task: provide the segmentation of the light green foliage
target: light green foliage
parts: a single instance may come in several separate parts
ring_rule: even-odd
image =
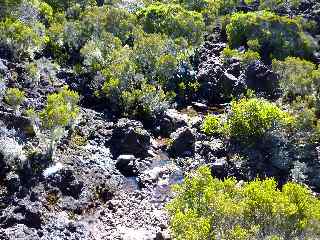
[[[293,98],[296,96],[302,96],[315,94],[318,89],[320,82],[320,71],[314,63],[298,58],[292,57],[288,57],[283,61],[273,60],[272,65],[273,70],[280,76],[280,85],[286,97]]]
[[[45,107],[39,114],[40,119],[42,128],[48,130],[50,135],[47,152],[48,156],[52,159],[54,156],[57,144],[57,143],[63,135],[65,130],[65,126],[72,126],[79,113],[79,106],[78,108],[79,97],[78,93],[70,90],[66,87],[63,87],[59,93],[54,93],[47,96],[47,102]],[[32,111],[27,114],[34,115]],[[43,141],[47,141],[46,137]]]
[[[240,240],[301,239],[312,240],[320,238],[320,200],[313,196],[309,190],[305,187],[296,183],[289,182],[284,185],[280,191],[277,187],[277,182],[272,179],[261,180],[257,179],[240,185],[235,179],[230,178],[222,181],[212,177],[209,167],[200,167],[194,174],[186,177],[181,185],[175,186],[174,190],[176,194],[175,197],[167,206],[170,216],[170,227],[174,239],[181,240],[221,239],[232,240]]]
[[[161,88],[157,88],[156,86],[149,84],[142,83],[140,87],[130,91],[126,91],[122,92],[121,97],[123,106],[123,112],[128,116],[132,116],[139,117],[142,119],[147,119],[158,115],[164,112],[169,106],[169,97]]]
[[[8,88],[6,91],[5,97],[4,98],[6,103],[11,106],[17,111],[20,106],[24,101],[25,99],[25,95],[24,91],[22,91],[17,88]]]
[[[42,50],[43,46],[48,41],[47,37],[39,32],[44,30],[44,26],[40,23],[36,23],[32,28],[26,25],[19,20],[5,19],[4,21],[0,21],[0,45],[5,46],[11,51],[13,52],[14,57],[19,59],[27,57],[33,57],[35,52]]]
[[[86,36],[92,36],[92,34],[94,38],[99,38],[100,34],[104,32],[108,32],[113,34],[114,36],[119,38],[124,43],[132,33],[132,32],[136,27],[136,17],[132,14],[123,9],[104,6],[106,7],[99,7],[89,8],[82,13],[80,17],[81,22],[84,27],[83,31],[86,32]]]
[[[121,94],[125,91],[129,91],[138,87],[140,81],[139,77],[136,72],[137,68],[136,64],[132,60],[132,50],[126,47],[125,47],[118,51],[114,51],[111,57],[112,59],[111,63],[107,67],[103,69],[102,73],[106,80],[103,86],[102,90],[105,95],[110,103],[115,106],[122,105]]]
[[[23,1],[19,1],[19,4],[11,8],[11,16],[13,16],[18,19],[22,20],[23,22],[31,27],[36,23],[39,21],[44,24],[48,24],[53,20],[53,16],[54,16],[52,7],[43,1],[39,0],[21,0]]]
[[[237,101],[233,101],[231,104],[231,112],[227,120],[225,128],[230,136],[240,139],[248,140],[251,138],[261,137],[269,130],[273,127],[277,125],[289,125],[293,123],[294,119],[287,113],[283,111],[278,107],[274,104],[265,100],[261,99],[254,98],[248,99],[244,98]]]
[[[222,122],[220,118],[214,115],[210,115],[210,114],[205,117],[202,127],[202,130],[205,134],[210,135],[217,133],[221,133],[222,128],[223,130]]]
[[[107,31],[113,34],[114,36],[119,38],[124,44],[132,34],[133,30],[138,27],[136,21],[137,21],[135,15],[132,14],[123,9],[117,8],[112,8],[112,7],[107,9],[106,18],[106,31]]]
[[[216,17],[220,15],[224,15],[229,14],[235,11],[238,6],[239,6],[240,2],[239,0],[180,0],[179,3],[186,8],[195,11],[200,12],[206,17],[204,18],[212,17]]]
[[[313,51],[317,46],[312,38],[304,33],[299,19],[291,18],[284,16],[279,16],[273,13],[266,11],[258,11],[260,12],[238,13],[234,13],[231,17],[230,22],[226,27],[229,43],[232,48],[236,48],[240,46],[245,46],[249,43],[252,46],[254,42],[260,45],[255,44],[253,45],[260,46],[259,53],[270,57],[271,58],[283,59],[288,56],[300,56],[309,57]]]
[[[79,101],[79,96],[77,92],[72,91],[65,87],[58,93],[54,93],[47,96],[47,102],[46,106],[40,114],[41,122],[42,122],[42,126],[50,130],[58,128],[63,128],[68,125],[69,125],[75,120],[79,113],[79,109],[77,105]]]
[[[291,126],[294,122],[294,118],[282,110],[274,104],[266,100],[255,98],[242,98],[241,100],[231,102],[231,111],[224,122],[215,117],[210,116],[205,119],[203,127],[204,132],[208,134],[217,133],[221,133],[229,137],[242,141],[249,142],[264,136],[266,132],[276,126]]]
[[[158,3],[149,6],[138,13],[138,17],[141,22],[143,26],[145,31],[149,33],[162,33],[167,35],[174,39],[181,37],[186,39],[190,45],[199,45],[202,41],[202,37],[204,28],[204,24],[203,20],[202,15],[196,12],[186,10],[178,4],[166,4]]]
[[[227,47],[223,50],[222,55],[222,57],[225,59],[231,58],[235,58],[239,59],[242,65],[246,66],[258,60],[260,60],[260,56],[259,53],[249,49],[250,50],[248,50],[244,52],[238,52],[240,51],[233,49],[229,49],[231,48]]]
[[[170,54],[164,54],[163,56],[162,54],[156,63],[156,69],[159,81],[160,82],[165,84],[166,83],[169,78],[170,80],[177,69],[178,65],[178,61],[177,58]]]

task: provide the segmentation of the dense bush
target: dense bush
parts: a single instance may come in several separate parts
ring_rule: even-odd
[[[13,20],[8,18],[0,22],[0,48],[7,48],[7,50],[12,52],[13,57],[20,59],[27,57],[32,58],[36,52],[41,51],[48,39],[44,33],[44,26],[40,23],[36,23],[32,28],[28,26],[19,20]]]
[[[77,4],[78,6],[79,4],[82,8],[90,6],[95,6],[96,4],[96,0],[66,0],[68,1],[62,0],[43,0],[47,3],[53,7],[54,9],[59,10],[65,10]]]
[[[285,0],[260,0],[260,2],[259,9],[264,10],[271,10],[273,11],[278,9],[283,8],[293,9],[298,8],[301,2],[301,0],[289,0],[291,1]]]
[[[137,66],[138,72],[144,74],[146,78],[150,81],[157,81],[163,85],[166,85],[171,78],[173,74],[178,67],[178,63],[182,61],[187,59],[188,54],[185,50],[185,45],[182,43],[178,44],[171,39],[164,35],[160,34],[146,34],[138,32],[135,37],[136,39],[134,43],[133,50],[133,58]],[[163,68],[164,65],[171,66],[168,68]]]
[[[3,17],[8,16],[6,15],[10,14],[11,9],[16,7],[20,4],[21,0],[2,0],[1,3],[0,14],[0,18]]]
[[[282,110],[274,104],[266,100],[254,98],[244,98],[237,101],[233,101],[231,104],[231,109],[227,119],[219,123],[217,119],[209,115],[204,121],[203,128],[204,132],[208,134],[217,133],[222,133],[229,137],[244,141],[251,141],[263,136],[269,130],[277,126],[285,126],[293,124],[294,119],[287,113]]]
[[[143,26],[145,31],[149,33],[163,33],[168,35],[174,39],[180,38],[184,38],[192,45],[199,45],[201,42],[204,28],[204,24],[203,20],[202,15],[196,12],[186,10],[178,4],[165,4],[157,3],[149,6],[138,13],[138,17],[141,22]]]
[[[229,43],[232,48],[237,48],[241,46],[247,46],[248,42],[253,40],[257,42],[259,47],[259,53],[265,57],[283,59],[288,56],[294,56],[309,57],[315,49],[316,45],[312,37],[307,35],[304,33],[299,19],[291,18],[284,16],[279,16],[273,13],[266,11],[258,11],[260,12],[235,13],[230,17],[230,22],[226,27]]]
[[[44,24],[49,24],[53,19],[53,10],[50,5],[40,0],[23,0],[19,2],[19,4],[14,7],[11,8],[11,16],[12,16],[18,19],[31,27],[39,21]]]
[[[174,239],[183,240],[217,239],[240,240],[259,240],[263,239],[267,240],[312,239],[318,239],[320,236],[320,200],[313,196],[309,190],[305,187],[296,183],[289,182],[284,185],[280,191],[277,187],[277,182],[272,179],[261,180],[257,179],[251,182],[240,184],[234,179],[219,180],[212,177],[209,167],[202,167],[193,175],[187,176],[182,184],[175,187],[174,190],[176,194],[175,198],[170,202],[167,208],[171,217],[170,222],[170,226]]]
[[[273,69],[280,77],[280,85],[286,97],[294,98],[296,96],[302,96],[315,94],[318,90],[320,82],[320,71],[314,63],[298,58],[292,57],[288,57],[283,61],[273,60],[272,65]]]
[[[92,71],[97,71],[102,69],[110,64],[112,60],[112,54],[115,54],[115,52],[120,50],[121,46],[121,41],[110,33],[105,33],[100,38],[100,39],[91,40],[87,41],[85,45],[81,48],[80,53],[84,60],[83,61],[83,65],[88,68]]]

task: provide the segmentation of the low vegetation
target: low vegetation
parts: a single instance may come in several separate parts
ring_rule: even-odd
[[[286,16],[279,16],[274,13],[267,11],[260,11],[258,12],[238,13],[232,14],[226,28],[229,43],[232,48],[237,48],[241,46],[250,46],[250,43],[254,42],[257,49],[262,57],[271,59],[275,58],[279,59],[283,59],[289,56],[310,57],[312,53],[316,48],[316,45],[312,37],[304,33],[300,19],[296,18],[290,18]]]
[[[211,176],[211,170],[207,167],[201,167],[192,175],[187,176],[182,184],[175,186],[174,190],[176,194],[174,199],[170,202],[167,208],[170,214],[170,226],[174,239],[180,240],[215,239],[241,240],[266,239],[278,240],[283,239],[317,239],[320,235],[320,200],[313,196],[309,189],[299,184],[291,182],[286,183],[281,189],[278,189],[277,182],[273,179],[267,179],[263,180],[257,179],[251,182],[239,183],[233,178],[223,180],[219,180]]]
[[[232,138],[242,141],[253,141],[264,136],[267,131],[278,126],[289,126],[294,123],[294,118],[274,104],[263,99],[253,98],[244,98],[237,101],[233,101],[231,104],[231,108],[225,120],[210,115],[205,118],[203,126],[203,131],[207,134],[219,133]]]

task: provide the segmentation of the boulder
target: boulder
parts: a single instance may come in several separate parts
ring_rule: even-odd
[[[150,147],[151,143],[151,138],[149,133],[145,130],[140,122],[132,120],[126,119],[119,119],[113,131],[112,136],[109,142],[110,146],[111,154],[112,152],[114,159],[121,155],[133,155],[139,158],[144,158],[148,156],[148,151]]]
[[[116,167],[124,176],[128,177],[132,177],[137,176],[137,172],[138,172],[135,162],[136,161],[135,156],[131,155],[121,155],[117,158]]]
[[[204,99],[214,103],[219,103],[224,102],[230,100],[232,96],[238,95],[242,93],[246,87],[244,81],[233,74],[239,75],[238,71],[236,66],[237,60],[231,61],[227,66],[231,64],[236,65],[228,71],[224,65],[219,57],[212,57],[207,60],[199,65],[199,70],[197,74],[197,79],[201,85],[200,90],[200,94]]]
[[[187,156],[194,155],[195,145],[195,141],[196,139],[194,130],[191,129],[187,127],[182,127],[172,134],[171,135],[172,145],[171,143],[168,149],[169,154],[173,157]]]
[[[83,187],[83,183],[82,181],[78,181],[75,177],[72,170],[68,169],[62,169],[47,177],[47,183],[54,187],[58,187],[62,193],[64,195],[68,196],[72,196],[73,198],[78,199],[82,191]]]
[[[175,109],[168,109],[164,114],[164,115],[160,120],[159,118],[159,123],[160,133],[162,136],[169,137],[172,132],[181,127],[187,126],[188,118],[188,116],[179,112]]]
[[[210,164],[211,168],[212,175],[220,179],[224,179],[224,178],[228,177],[229,170],[229,166],[227,161],[226,158],[219,158],[221,159],[216,159],[216,161]]]
[[[246,85],[251,89],[253,89],[257,92],[264,93],[268,97],[276,97],[279,92],[279,85],[278,81],[277,76],[272,70],[261,62],[257,61],[250,65],[249,65],[245,73],[240,77],[246,81]]]

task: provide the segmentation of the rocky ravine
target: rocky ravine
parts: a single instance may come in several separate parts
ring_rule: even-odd
[[[1,225],[1,239],[169,239],[168,229],[168,221],[164,206],[170,197],[170,185],[182,180],[182,171],[163,150],[163,141],[155,138],[151,133],[144,129],[140,122],[126,119],[120,119],[115,122],[110,121],[103,114],[87,109],[82,109],[81,119],[76,128],[65,137],[59,146],[54,162],[49,164],[46,159],[36,156],[24,165],[20,175],[10,171],[2,183],[0,227]],[[171,146],[171,154],[192,156],[189,151],[195,143],[196,138],[195,131],[187,126],[197,119],[182,115],[173,109],[168,111],[166,122],[171,125],[172,130],[178,129],[176,133],[176,139]],[[10,114],[2,112],[2,119],[15,119],[18,123],[20,129],[27,129],[28,121],[22,118],[17,118]],[[36,139],[26,137],[23,141],[35,144],[39,144]]]
[[[54,161],[50,162],[46,157],[38,154],[33,149],[42,149],[43,140],[36,137],[30,126],[30,122],[26,118],[16,116],[4,106],[0,106],[0,137],[15,138],[25,146],[31,159],[20,163],[21,171],[11,168],[0,153],[0,239],[7,240],[70,240],[161,240],[170,239],[168,227],[168,217],[164,208],[172,195],[170,189],[171,185],[182,181],[184,173],[205,163],[210,165],[214,176],[221,178],[233,176],[240,180],[249,180],[259,176],[273,176],[282,182],[299,177],[302,169],[305,175],[300,180],[318,192],[320,188],[320,175],[319,146],[300,146],[297,150],[290,141],[295,141],[279,134],[265,142],[258,143],[254,148],[244,148],[234,143],[202,134],[200,129],[204,115],[208,112],[222,113],[230,106],[223,104],[208,107],[207,102],[223,103],[229,101],[228,96],[242,93],[249,87],[265,98],[274,99],[279,95],[277,78],[270,68],[258,60],[246,69],[242,68],[238,60],[233,59],[225,64],[218,56],[226,45],[222,40],[210,36],[198,52],[195,63],[196,76],[202,87],[197,95],[197,102],[182,110],[170,109],[150,128],[146,128],[140,121],[112,118],[108,112],[81,107],[81,114],[75,128],[69,130],[60,143]],[[66,84],[84,95],[86,105],[95,105],[89,98],[94,90],[94,83],[85,82],[84,86],[61,70],[57,81],[51,84],[44,78],[36,88],[26,90],[28,98],[23,107],[35,106],[39,110],[44,103],[45,96]],[[0,59],[0,72],[6,75],[11,74],[11,70],[24,70],[19,65]],[[314,14],[313,9],[307,5],[304,16],[319,21],[318,14]],[[17,82],[9,82],[10,87],[20,87]],[[315,62],[319,62],[319,56],[315,55]],[[4,141],[0,141],[0,145],[11,143]]]

